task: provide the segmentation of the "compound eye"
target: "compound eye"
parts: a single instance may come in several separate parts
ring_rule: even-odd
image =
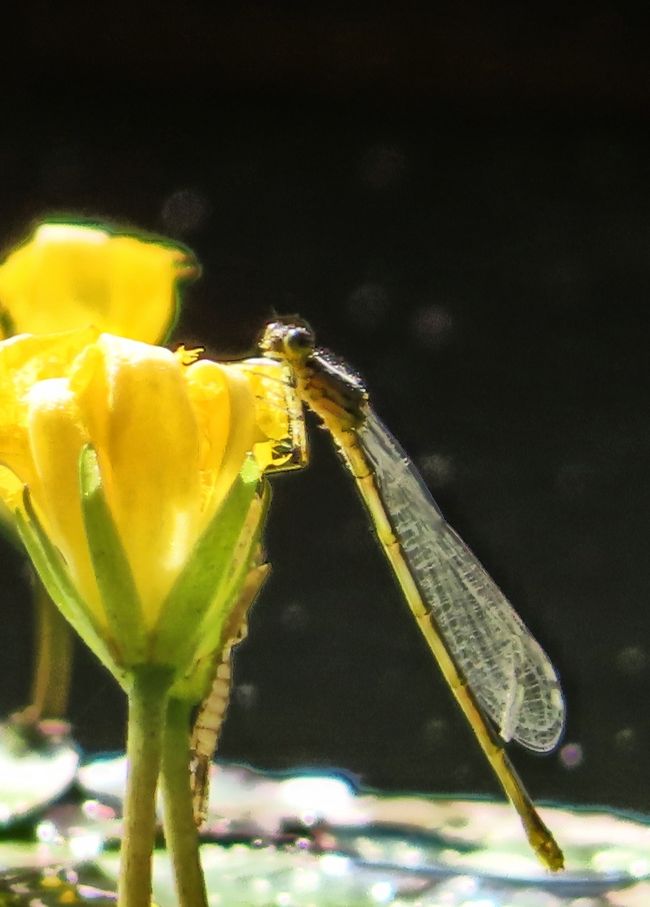
[[[287,333],[285,341],[287,350],[294,353],[301,353],[313,349],[313,337],[310,331],[304,327],[293,327]]]

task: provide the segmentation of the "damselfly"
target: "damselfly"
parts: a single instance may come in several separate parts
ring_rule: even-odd
[[[381,545],[409,607],[448,684],[499,781],[519,815],[532,847],[551,870],[563,868],[563,854],[541,819],[501,744],[513,739],[531,751],[548,752],[557,745],[564,724],[564,706],[559,681],[551,662],[477,558],[443,517],[413,463],[372,410],[364,384],[340,359],[317,347],[310,326],[295,317],[269,322],[260,343],[261,356],[289,364],[302,402],[318,416],[330,434],[345,465],[354,478]]]

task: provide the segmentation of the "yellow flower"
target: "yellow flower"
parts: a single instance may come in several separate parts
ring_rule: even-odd
[[[37,228],[32,238],[12,252],[0,266],[0,337],[21,333],[42,334],[65,331],[93,326],[98,330],[151,343],[164,340],[173,326],[177,313],[179,281],[196,276],[199,267],[185,248],[166,243],[147,241],[131,235],[114,233],[98,227],[61,223],[44,223]]]
[[[266,505],[261,478],[263,471],[289,464],[292,393],[281,373],[271,374],[268,362],[225,365],[203,359],[186,365],[188,357],[132,340],[87,330],[42,336],[21,335],[0,344],[0,498],[17,516],[19,529],[46,587],[69,619],[115,673],[143,662],[164,663],[186,671],[199,648],[205,654],[208,627],[217,645],[219,622],[251,563]],[[265,390],[286,395],[270,407]]]

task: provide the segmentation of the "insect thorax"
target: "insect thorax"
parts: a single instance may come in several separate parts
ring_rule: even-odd
[[[307,399],[308,405],[327,422],[328,418],[334,417],[342,428],[357,429],[364,423],[368,395],[361,379],[343,360],[326,350],[318,349],[307,360],[303,369],[298,376],[300,391]]]

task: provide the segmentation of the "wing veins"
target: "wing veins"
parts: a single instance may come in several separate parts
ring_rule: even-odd
[[[375,471],[378,488],[407,561],[427,607],[453,658],[486,713],[504,734],[530,749],[544,753],[554,747],[562,731],[564,710],[557,676],[549,659],[498,587],[463,540],[445,520],[415,467],[398,443],[370,409],[365,424],[358,432],[359,440]]]

